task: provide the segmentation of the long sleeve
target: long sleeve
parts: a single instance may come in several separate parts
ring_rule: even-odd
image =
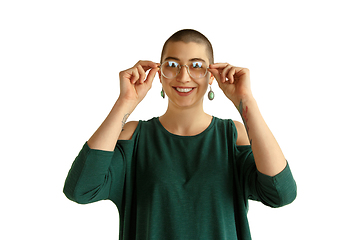
[[[239,174],[239,180],[244,190],[245,198],[259,201],[268,206],[276,208],[289,204],[295,200],[297,193],[297,187],[288,164],[286,166],[280,173],[272,177],[261,173],[257,170],[250,144],[247,146],[237,146],[236,149],[237,167]]]
[[[63,191],[67,198],[73,201],[81,204],[85,204],[109,198],[113,177],[110,167],[114,155],[114,151],[105,151],[92,149],[91,150],[86,142],[74,161],[66,179]]]

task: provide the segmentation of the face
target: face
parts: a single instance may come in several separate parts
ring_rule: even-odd
[[[163,89],[169,100],[169,104],[174,104],[179,107],[190,107],[198,104],[202,104],[204,96],[207,91],[208,85],[213,83],[214,77],[209,71],[203,78],[196,79],[190,76],[186,66],[183,66],[178,74],[175,78],[170,79],[163,76],[160,71],[158,73]],[[180,41],[178,42],[169,42],[166,47],[163,57],[162,62],[169,61],[174,65],[186,65],[190,67],[196,67],[200,65],[207,68],[209,65],[209,59],[208,59],[205,45],[192,42],[186,43]]]

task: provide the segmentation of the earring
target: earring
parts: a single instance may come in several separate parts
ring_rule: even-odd
[[[165,97],[165,94],[163,88],[161,91],[161,96],[164,100]]]
[[[214,99],[214,95],[215,95],[211,88],[211,84],[210,86],[210,90],[208,94],[208,96],[209,100],[213,100]]]

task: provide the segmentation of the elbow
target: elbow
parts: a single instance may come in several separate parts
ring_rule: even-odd
[[[292,189],[285,195],[282,206],[283,206],[287,205],[291,203],[296,199],[297,195],[297,187],[295,182],[294,181],[294,185]]]
[[[274,185],[270,188],[261,188],[259,187],[258,191],[259,195],[259,199],[263,204],[273,208],[279,208],[287,205],[291,203],[296,199],[297,195],[297,187],[295,182],[292,178],[291,180],[287,180],[285,184],[283,181],[283,184],[278,185]]]
[[[96,186],[93,188],[83,188],[79,186],[73,187],[70,185],[65,184],[63,191],[63,192],[68,199],[79,204],[86,204],[95,202],[106,199],[109,193],[109,187],[105,187],[102,185]]]
[[[270,204],[268,204],[270,207],[277,208],[285,206],[291,203],[296,199],[297,195],[297,186],[295,181],[290,170],[289,166],[287,165],[284,170],[273,177],[271,177],[272,179],[272,187],[269,189],[273,189],[271,194],[269,194],[268,198],[271,199]]]
[[[270,206],[270,207],[275,208],[279,208],[290,204],[296,199],[297,195],[297,187],[295,182],[293,182],[292,186],[283,191],[280,192],[278,196],[277,201],[274,201]]]
[[[87,204],[93,202],[90,198],[85,195],[78,194],[74,192],[69,192],[65,190],[65,187],[63,192],[68,199],[76,203],[81,204]]]
[[[84,198],[83,198],[72,189],[65,185],[63,189],[63,192],[66,197],[70,200],[76,203],[81,204],[85,204],[87,203]]]
[[[86,204],[90,203],[92,199],[91,198],[88,194],[80,193],[79,191],[72,187],[66,184],[65,185],[63,189],[63,192],[66,197],[70,200],[76,203],[81,204]]]

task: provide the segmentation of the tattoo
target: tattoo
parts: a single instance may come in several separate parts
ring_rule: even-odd
[[[123,118],[122,123],[122,132],[124,129],[123,128],[127,120],[130,115],[129,113],[126,113]]]
[[[240,99],[239,111],[243,121],[244,125],[246,129],[247,133],[250,143],[251,146],[252,144],[252,138],[251,140],[249,134],[248,119],[248,114],[247,116],[248,111],[248,107],[244,108],[243,103],[242,99],[241,101]]]

